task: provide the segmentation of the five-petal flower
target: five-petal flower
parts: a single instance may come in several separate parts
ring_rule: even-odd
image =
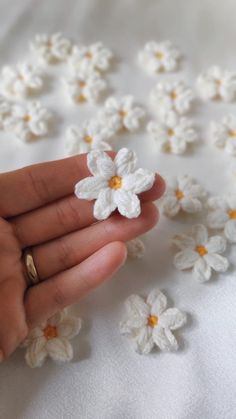
[[[232,155],[236,155],[236,118],[234,115],[230,114],[224,117],[223,117],[222,121],[218,122],[216,121],[212,122],[210,127],[211,135],[212,138],[216,146],[220,148],[224,148],[227,153]]]
[[[194,277],[199,281],[202,282],[209,280],[212,275],[212,270],[219,272],[224,272],[228,269],[229,265],[227,258],[221,255],[226,249],[226,240],[220,236],[213,236],[209,238],[207,228],[203,225],[194,225],[191,232],[188,236],[187,234],[177,235],[173,238],[173,243],[181,250],[174,256],[174,266],[179,270],[184,270],[192,268]]]
[[[166,296],[158,289],[153,289],[145,300],[138,295],[132,295],[126,300],[127,318],[120,323],[120,333],[129,337],[133,342],[135,350],[140,354],[149,354],[155,345],[162,351],[178,350],[178,343],[171,330],[175,330],[183,326],[186,322],[186,314],[175,308],[170,308],[166,309],[167,303]]]
[[[148,41],[145,46],[143,50],[139,52],[138,57],[139,62],[142,67],[150,74],[154,74],[161,71],[167,71],[167,72],[175,70],[177,66],[180,57],[180,53],[173,45],[170,41],[158,42],[152,41]]]
[[[70,60],[71,65],[73,70],[77,72],[82,70],[82,71],[86,70],[89,71],[94,70],[101,71],[105,71],[109,69],[111,59],[113,55],[111,51],[105,47],[101,42],[99,42],[88,46],[83,46],[81,47],[75,46],[72,48],[72,52]]]
[[[127,253],[129,258],[134,259],[139,259],[143,257],[145,253],[145,246],[143,242],[140,238],[137,237],[137,238],[131,240],[126,243],[127,249]]]
[[[23,98],[42,89],[43,84],[43,80],[41,76],[40,71],[35,67],[25,62],[20,64],[16,68],[8,66],[3,67],[1,75],[1,88],[4,95],[12,97],[18,97]]]
[[[235,99],[236,87],[236,74],[231,72],[222,70],[219,66],[213,66],[201,74],[199,76],[197,80],[197,85],[199,93],[203,100],[211,100],[220,99],[227,102],[231,102]]]
[[[30,47],[35,53],[43,62],[50,63],[64,61],[68,58],[71,53],[72,46],[70,40],[66,38],[60,33],[56,33],[51,35],[43,34],[36,34],[34,41],[30,43]]]
[[[76,184],[75,189],[75,194],[79,199],[96,200],[94,206],[94,217],[99,220],[107,219],[113,211],[117,208],[122,215],[128,218],[134,218],[139,216],[141,211],[140,201],[137,195],[151,188],[155,179],[155,175],[149,171],[144,169],[136,169],[137,163],[137,158],[134,152],[125,148],[121,148],[113,161],[104,151],[96,150],[91,151],[87,157],[87,164],[90,171],[93,176],[83,179]]]
[[[232,243],[236,243],[236,194],[232,194],[227,197],[213,197],[208,200],[208,204],[209,210],[207,221],[210,228],[215,229],[224,229],[224,234],[228,241]]]
[[[101,77],[98,72],[86,72],[85,71],[69,76],[63,80],[69,96],[73,102],[80,103],[93,103],[97,102],[102,91],[104,91],[107,87],[107,82],[103,79]]]

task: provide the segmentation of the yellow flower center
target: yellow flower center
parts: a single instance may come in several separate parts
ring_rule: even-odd
[[[222,80],[220,79],[218,79],[214,82],[219,86],[221,86],[222,82]]]
[[[236,219],[236,209],[230,209],[228,212],[229,217],[232,219]]]
[[[91,52],[87,52],[85,55],[86,58],[91,59],[93,55],[92,54]]]
[[[82,80],[80,81],[79,82],[79,86],[82,88],[86,86],[86,82]]]
[[[149,315],[149,318],[148,316],[147,322],[148,326],[149,326],[153,328],[158,324],[158,317],[155,315]]]
[[[205,246],[201,245],[197,245],[199,246],[196,246],[196,250],[201,257],[202,257],[208,253],[208,251]]]
[[[172,150],[170,142],[169,142],[165,144],[164,147],[164,151],[168,153],[170,153]]]
[[[231,137],[236,137],[236,130],[229,130],[228,132],[228,136]]]
[[[91,136],[87,135],[84,137],[84,142],[88,143],[86,144],[91,144],[93,140],[93,138]]]
[[[167,131],[168,136],[173,136],[175,133],[175,131],[171,128],[170,127]]]
[[[121,188],[122,184],[122,178],[119,176],[113,176],[109,181],[108,183],[109,187],[116,190],[120,188]]]
[[[184,198],[184,193],[180,190],[176,190],[175,193],[177,200],[180,200]]]
[[[125,111],[121,110],[120,112],[119,110],[119,116],[120,114],[121,118],[125,118],[126,117],[128,113]]]
[[[24,121],[26,122],[30,122],[32,119],[33,118],[29,115],[25,115],[23,118]]]
[[[161,52],[156,52],[155,55],[156,58],[160,60],[162,60],[164,56],[165,55]]]
[[[81,103],[86,102],[86,97],[85,96],[81,94],[78,98],[78,101]]]
[[[58,335],[56,326],[50,325],[50,324],[48,325],[44,328],[43,333],[45,337],[45,338],[49,339],[56,338]]]
[[[170,96],[174,101],[177,97],[177,95],[176,91],[172,91],[170,94]]]

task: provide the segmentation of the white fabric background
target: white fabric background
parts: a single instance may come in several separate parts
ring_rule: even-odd
[[[24,363],[24,350],[19,350],[5,363],[0,366],[0,419],[234,419],[236,415],[236,363],[235,254],[230,252],[231,268],[228,274],[219,276],[205,285],[197,284],[188,273],[179,273],[171,266],[172,252],[168,247],[168,239],[177,231],[181,231],[194,222],[191,216],[176,222],[162,218],[158,226],[145,238],[148,249],[146,257],[142,261],[129,262],[116,277],[76,305],[74,309],[84,320],[83,332],[74,340],[75,358],[73,362],[59,367],[49,361],[40,369],[31,370]],[[29,41],[36,32],[52,32],[60,30],[80,44],[101,40],[113,49],[117,58],[112,74],[108,75],[112,94],[132,93],[142,103],[146,102],[148,93],[158,78],[149,78],[136,66],[136,53],[150,39],[162,40],[170,39],[177,44],[185,56],[177,77],[193,83],[198,73],[210,65],[216,63],[232,70],[236,70],[236,57],[235,50],[236,28],[235,22],[236,4],[234,0],[136,0],[77,0],[0,0],[0,64],[14,63],[23,58]],[[123,308],[123,302],[130,293],[146,293],[157,285],[167,294],[170,302],[190,314],[187,326],[177,334],[180,341],[180,351],[172,354],[155,353],[145,358],[132,352],[126,339],[120,337],[118,327]],[[116,149],[127,143],[137,151],[142,166],[151,168],[166,174],[188,173],[194,175],[212,193],[221,193],[232,188],[226,173],[230,159],[206,141],[206,124],[212,118],[217,118],[230,110],[235,113],[235,105],[213,104],[196,104],[193,115],[200,132],[201,141],[192,154],[181,157],[157,154],[154,142],[146,137],[144,133],[122,137],[116,141]],[[23,145],[13,138],[1,133],[0,150],[0,170],[5,171],[29,164],[64,157],[64,129],[69,123],[81,121],[97,112],[95,107],[64,106],[64,99],[56,80],[51,80],[48,92],[40,99],[58,115],[57,127],[50,138],[30,145]]]

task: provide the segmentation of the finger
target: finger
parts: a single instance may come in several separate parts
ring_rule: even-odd
[[[80,263],[101,248],[110,242],[117,241],[125,242],[145,233],[153,227],[157,222],[159,217],[157,207],[152,203],[147,203],[142,205],[142,213],[138,218],[132,219],[127,219],[118,214],[114,215],[108,219],[76,232],[67,235],[59,239],[32,248],[33,258],[40,278],[44,279],[70,268]]]
[[[72,195],[44,207],[14,218],[10,221],[15,227],[17,236],[21,243],[22,247],[30,246],[48,241],[85,227],[96,221],[93,215],[93,202],[78,199]],[[165,183],[161,176],[157,175],[152,189],[140,195],[141,201],[149,201],[159,199],[163,194],[165,187]]]
[[[100,249],[79,265],[72,268],[43,282],[36,286],[30,288],[26,295],[25,303],[26,317],[30,328],[34,327],[48,318],[58,311],[69,305],[73,304],[90,291],[112,276],[124,263],[127,255],[126,246],[120,242],[113,242]]]

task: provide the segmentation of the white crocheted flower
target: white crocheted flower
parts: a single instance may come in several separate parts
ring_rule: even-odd
[[[21,63],[23,64],[18,64],[16,68],[8,66],[3,67],[1,74],[1,86],[2,90],[5,95],[10,96],[25,97],[42,89],[43,84],[43,80],[38,69],[30,64],[26,63]]]
[[[203,100],[207,100],[222,99],[223,101],[230,102],[235,99],[236,87],[236,74],[231,72],[222,70],[219,66],[213,66],[200,75],[197,80],[197,85],[199,93]]]
[[[140,354],[149,354],[155,345],[162,351],[178,350],[178,343],[172,332],[173,331],[183,326],[186,322],[186,314],[175,308],[170,308],[166,309],[167,303],[166,297],[159,289],[154,289],[148,296],[146,300],[137,295],[132,295],[126,300],[127,318],[120,323],[120,330],[121,334],[131,338],[134,345],[134,349]]]
[[[226,116],[219,122],[216,121],[211,123],[210,129],[211,133],[211,136],[216,146],[220,148],[224,148],[227,153],[232,155],[236,155],[236,117],[231,114]]]
[[[224,234],[227,239],[232,243],[236,243],[236,194],[232,194],[227,197],[213,197],[208,200],[209,213],[207,221],[210,228],[217,229],[224,229]]]
[[[105,101],[104,108],[100,114],[101,116],[109,125],[115,132],[125,129],[131,132],[137,130],[140,126],[141,119],[145,116],[145,112],[143,108],[135,105],[133,96],[125,96],[119,99],[114,97],[109,98]]]
[[[194,98],[192,90],[187,87],[183,82],[179,81],[172,82],[158,83],[152,91],[151,90],[150,99],[155,108],[156,111],[160,117],[165,116],[168,112],[172,111],[176,112],[181,115],[185,114],[190,110],[191,104]]]
[[[89,103],[93,103],[97,102],[102,91],[106,90],[107,86],[107,82],[100,77],[99,73],[95,72],[82,72],[77,74],[69,76],[68,78],[64,79],[64,83],[67,90],[68,94],[72,101],[79,103],[83,103],[87,102]]]
[[[131,240],[126,243],[127,249],[127,253],[129,258],[134,259],[138,258],[138,259],[143,257],[145,253],[145,246],[143,242],[140,238],[136,238],[132,240]]]
[[[224,272],[229,268],[229,263],[227,259],[221,255],[226,249],[226,240],[220,236],[213,236],[209,238],[207,228],[203,225],[194,225],[191,232],[188,236],[187,234],[177,235],[173,238],[173,243],[181,250],[174,256],[174,264],[177,269],[180,270],[192,269],[194,277],[201,282],[209,280],[212,274],[212,270],[219,272]]]
[[[201,211],[203,206],[202,203],[203,198],[206,196],[206,193],[202,187],[196,183],[194,179],[187,175],[179,176],[168,180],[165,194],[162,200],[162,207],[165,214],[170,217],[173,217],[178,214],[180,210],[189,213],[196,213]]]
[[[80,47],[76,46],[73,47],[71,56],[70,63],[75,71],[93,70],[104,71],[108,70],[110,66],[110,62],[113,55],[111,51],[105,47],[101,42],[99,42],[88,46],[84,46]]]
[[[43,34],[36,34],[34,41],[30,45],[31,48],[39,58],[45,62],[50,63],[61,61],[65,61],[68,57],[70,55],[72,46],[70,40],[66,38],[60,33],[56,33],[51,35]]]
[[[139,216],[141,212],[140,201],[137,195],[142,192],[149,190],[152,186],[155,179],[155,175],[146,169],[136,169],[137,163],[137,157],[135,152],[122,147],[117,154],[113,161],[104,151],[94,150],[87,155],[87,164],[90,171],[93,176],[85,178],[77,183],[75,187],[75,194],[79,199],[96,200],[94,206],[94,217],[99,220],[107,219],[113,211],[117,208],[122,215],[128,218],[134,218]]]
[[[6,98],[0,95],[0,129],[4,128],[5,122],[7,117],[9,117],[11,113],[12,105]]]
[[[12,106],[11,114],[6,120],[4,126],[6,130],[14,133],[17,137],[23,141],[29,141],[42,136],[46,135],[48,132],[48,123],[51,118],[51,113],[38,102],[32,102],[25,104],[16,104]]]
[[[175,70],[177,66],[180,57],[180,53],[173,45],[170,41],[161,42],[149,41],[144,47],[144,49],[138,54],[138,58],[139,62],[144,69],[150,74],[154,74],[160,71],[167,71],[167,72]]]
[[[73,125],[67,128],[66,134],[68,154],[71,155],[86,153],[94,149],[107,150],[111,150],[112,148],[108,141],[110,140],[114,133],[104,124],[98,120],[94,119],[89,121],[85,121],[81,126],[77,126]]]
[[[81,319],[67,314],[66,310],[63,311],[56,314],[38,327],[34,328],[23,343],[22,346],[27,348],[26,350],[25,359],[28,366],[32,368],[41,367],[47,357],[48,357],[57,362],[67,362],[72,360],[73,356],[73,349],[71,344],[69,341],[78,334],[81,328]]]
[[[156,142],[159,151],[171,153],[176,154],[183,154],[186,150],[188,145],[196,141],[197,139],[197,133],[193,127],[193,123],[190,119],[183,117],[179,118],[171,112],[169,115],[160,122],[154,121],[150,121],[147,126],[147,131],[150,135]]]

